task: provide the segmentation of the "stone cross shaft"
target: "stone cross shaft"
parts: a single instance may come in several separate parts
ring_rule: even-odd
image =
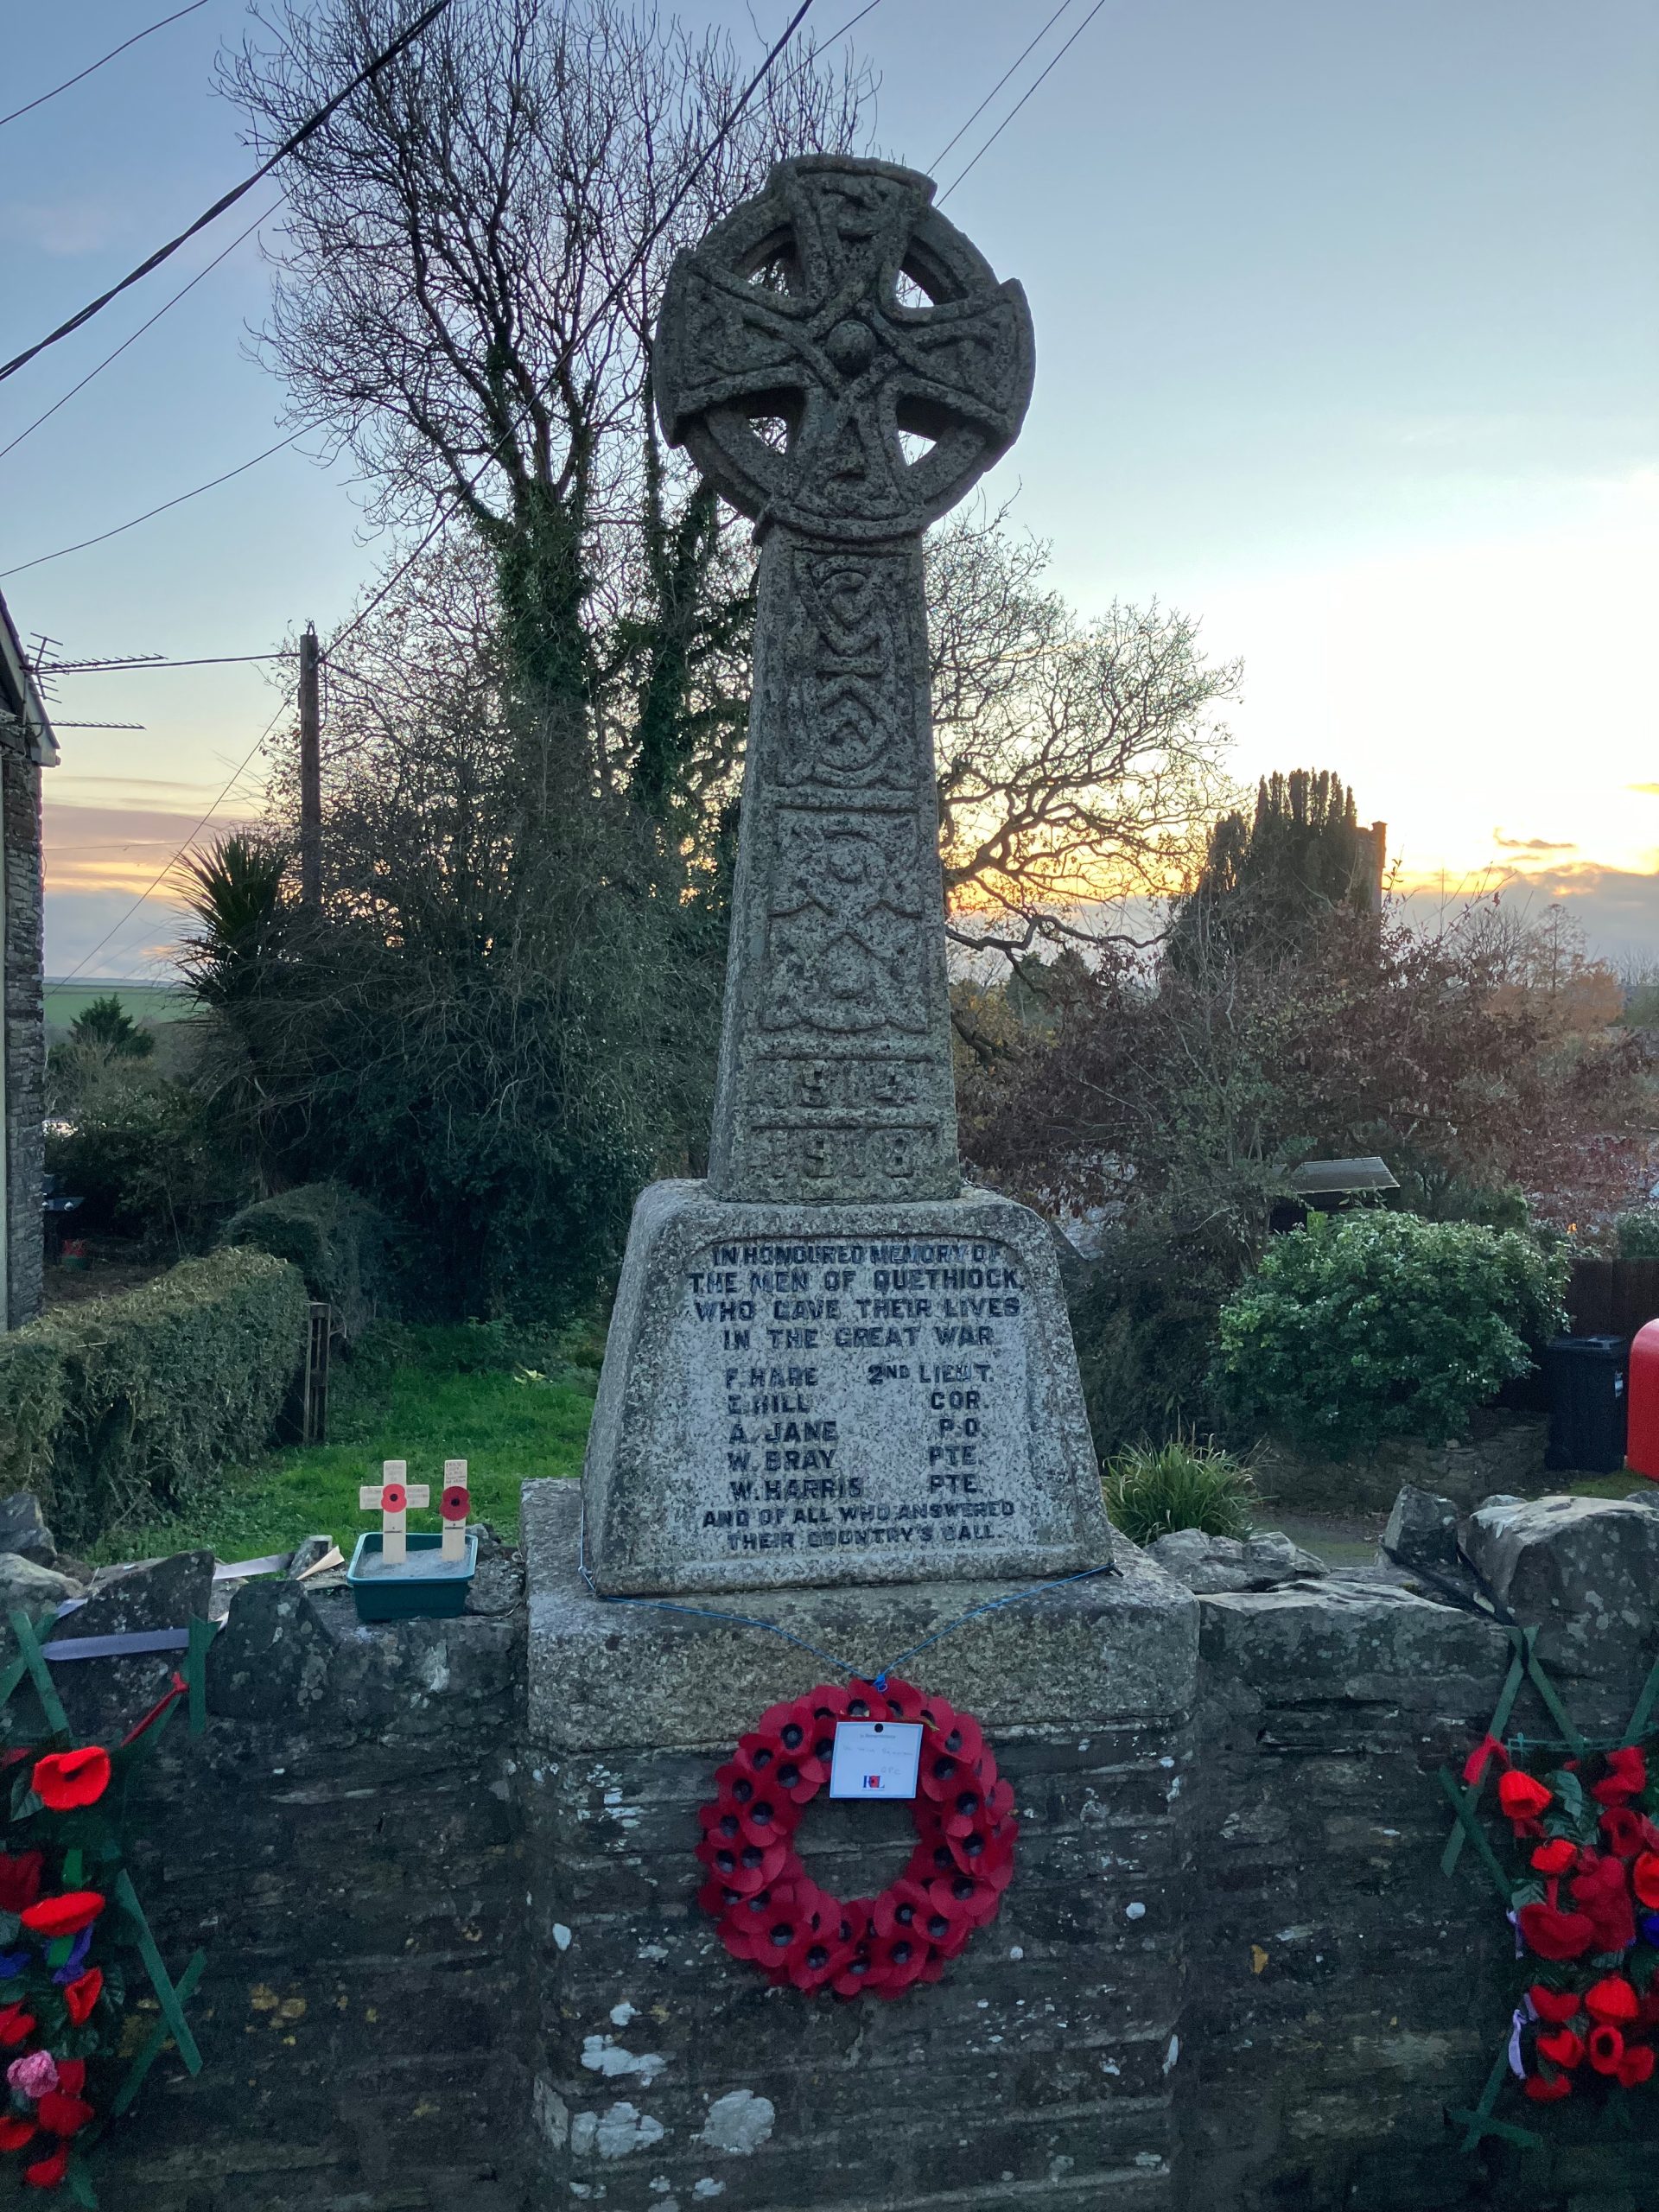
[[[674,264],[657,334],[654,388],[664,428],[727,499],[756,521],[761,545],[752,705],[709,1190],[726,1200],[916,1200],[955,1198],[959,1187],[921,540],[928,524],[950,510],[1015,439],[1032,391],[1033,340],[1026,301],[933,206],[931,180],[888,163],[817,156],[779,164],[766,188]]]

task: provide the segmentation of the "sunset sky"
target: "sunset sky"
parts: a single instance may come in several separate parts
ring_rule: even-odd
[[[1402,882],[1458,892],[1515,878],[1539,911],[1560,896],[1610,954],[1659,960],[1659,758],[1649,648],[1659,590],[1659,195],[1653,151],[1659,16],[1649,1],[1442,0],[1109,0],[949,200],[949,212],[1030,296],[1038,333],[1039,385],[1024,437],[990,484],[1054,550],[1057,579],[1085,609],[1156,597],[1200,616],[1210,652],[1246,662],[1233,767],[1241,779],[1299,764],[1336,767],[1389,831]],[[326,632],[378,563],[347,479],[291,449],[102,546],[25,567],[248,461],[279,438],[280,391],[246,353],[267,283],[252,238],[0,464],[0,580],[21,631],[49,634],[65,658],[258,653],[311,617]],[[0,129],[0,245],[8,270],[0,353],[37,337],[196,213],[250,166],[233,111],[211,91],[213,55],[248,19],[236,0],[209,0],[67,93]],[[265,668],[239,665],[62,679],[60,721],[143,721],[142,733],[63,729],[64,765],[48,778],[48,973],[155,975],[177,924],[162,897],[128,910],[218,798],[280,703]],[[1050,14],[982,0],[884,0],[854,34],[880,76],[880,149],[926,168]],[[277,198],[271,184],[91,325],[0,387],[0,447],[16,436]],[[153,19],[137,0],[26,11],[13,0],[0,110],[43,92]],[[949,183],[1093,3],[1077,0],[935,172]],[[760,0],[714,11],[759,54],[790,10]],[[210,817],[219,827],[257,802],[257,754]],[[858,0],[816,0],[812,25],[833,32]]]

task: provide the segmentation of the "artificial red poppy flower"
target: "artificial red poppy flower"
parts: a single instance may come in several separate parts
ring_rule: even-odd
[[[1599,1822],[1608,1852],[1628,1861],[1652,1847],[1659,1838],[1651,1821],[1630,1805],[1620,1804],[1603,1811]]]
[[[880,1694],[885,1700],[888,1712],[893,1719],[908,1723],[921,1721],[925,1713],[937,1719],[940,1708],[937,1700],[931,1702],[915,1686],[890,1678]]]
[[[875,1935],[882,1939],[909,1934],[927,1916],[928,1898],[925,1888],[906,1874],[874,1901],[871,1917]]]
[[[1616,2074],[1624,2055],[1624,2036],[1618,2027],[1599,2024],[1592,2029],[1586,2041],[1586,2052],[1592,2069],[1607,2076]]]
[[[1651,2047],[1647,2045],[1633,2045],[1627,2044],[1624,2053],[1616,2070],[1616,2078],[1623,2087],[1630,2088],[1648,2081],[1653,2075],[1656,2056]]]
[[[1599,1953],[1624,1951],[1636,1939],[1634,1912],[1623,1861],[1586,1852],[1580,1854],[1580,1870],[1570,1884],[1574,1905],[1592,1922],[1592,1948]]]
[[[1563,2072],[1550,2075],[1535,2075],[1527,2078],[1523,2089],[1528,2097],[1536,2101],[1555,2101],[1569,2096],[1572,2091],[1572,2078]]]
[[[1558,1961],[1579,1958],[1590,1949],[1596,1936],[1594,1923],[1582,1912],[1563,1912],[1546,1904],[1535,1903],[1521,1906],[1516,1915],[1519,1929],[1529,1948],[1540,1957]]]
[[[929,1732],[928,1745],[960,1759],[970,1766],[985,1756],[983,1737],[978,1724],[970,1716],[951,1713],[942,1718],[938,1727]]]
[[[714,1836],[705,1837],[695,1853],[716,1879],[740,1897],[755,1895],[782,1877],[790,1856],[787,1846],[782,1842],[768,1847],[753,1844],[741,1834],[730,1842]]]
[[[56,2060],[58,2077],[58,2087],[67,2094],[74,2096],[79,2096],[84,2090],[86,2069],[85,2060]]]
[[[84,2024],[97,2005],[104,1986],[104,1975],[101,1968],[92,1966],[65,1986],[63,1993],[64,2000],[71,2022],[77,2026]]]
[[[82,2098],[68,2094],[60,2089],[49,2092],[41,2098],[36,2107],[36,2117],[41,2127],[54,2135],[67,2139],[79,2132],[96,2116],[94,2107]]]
[[[27,2040],[34,2033],[36,2024],[35,2018],[20,2002],[0,2008],[0,2048],[14,2049]]]
[[[1638,2017],[1639,2005],[1634,1987],[1624,1976],[1616,1974],[1602,1978],[1586,1992],[1584,1999],[1585,2007],[1595,2021],[1621,2025],[1633,2021]]]
[[[1591,1796],[1600,1804],[1611,1806],[1639,1794],[1647,1787],[1647,1773],[1644,1752],[1637,1746],[1625,1746],[1607,1755],[1604,1777],[1592,1787]]]
[[[927,1885],[930,1903],[956,1923],[971,1927],[985,1924],[995,1916],[1001,1904],[1001,1891],[959,1871],[951,1878],[939,1878]]]
[[[1510,1756],[1499,1739],[1488,1733],[1469,1755],[1462,1770],[1462,1780],[1467,1785],[1477,1785],[1482,1782],[1489,1764],[1495,1758],[1506,1769],[1510,1764]]]
[[[1647,1851],[1637,1857],[1632,1868],[1632,1883],[1637,1897],[1643,1904],[1651,1910],[1659,1910],[1659,1852]]]
[[[1565,1839],[1555,1839],[1535,1848],[1530,1856],[1530,1863],[1535,1869],[1548,1875],[1558,1876],[1570,1869],[1577,1857],[1577,1846]]]
[[[54,2189],[60,2185],[67,2171],[69,2154],[67,2144],[62,2144],[48,2158],[25,2168],[24,2179],[29,2185],[42,2189]]]
[[[89,1891],[77,1891],[40,1900],[20,1915],[24,1925],[48,1940],[65,1936],[72,1936],[92,1923],[105,1910],[106,1900],[102,1894]]]
[[[1533,1984],[1526,1993],[1534,2010],[1541,2019],[1552,2024],[1564,2024],[1571,2021],[1581,2008],[1582,1999],[1579,1993],[1573,1991],[1557,1991],[1541,1984]]]
[[[109,1754],[99,1746],[89,1746],[44,1756],[35,1764],[31,1785],[48,1810],[65,1812],[90,1806],[104,1795],[110,1783],[111,1770]]]
[[[9,2114],[0,2118],[0,2152],[10,2152],[22,2148],[36,2133],[36,2124],[33,2118],[22,2115]]]
[[[1555,2064],[1569,2069],[1580,2065],[1585,2055],[1585,2044],[1580,2037],[1565,2027],[1547,2035],[1541,2035],[1537,2040],[1537,2048],[1541,2055]]]
[[[920,1934],[900,1930],[886,1938],[877,1938],[871,1949],[880,1977],[874,1984],[876,1993],[887,1999],[896,1998],[918,1981],[929,1961],[929,1944]]]
[[[1497,1793],[1502,1811],[1512,1821],[1536,1819],[1554,1800],[1553,1793],[1532,1777],[1519,1770],[1512,1770],[1501,1776]]]
[[[43,1853],[37,1850],[15,1855],[0,1854],[0,1911],[21,1915],[24,1910],[36,1902],[41,1890]]]

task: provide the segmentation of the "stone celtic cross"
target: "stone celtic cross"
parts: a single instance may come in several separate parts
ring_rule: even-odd
[[[818,156],[779,164],[765,188],[674,264],[658,330],[654,368],[657,404],[666,430],[762,536],[753,694],[728,985],[709,1185],[725,1201],[951,1198],[959,1188],[920,537],[1014,442],[1031,394],[1033,353],[1027,302],[931,204],[931,181],[888,163]]]

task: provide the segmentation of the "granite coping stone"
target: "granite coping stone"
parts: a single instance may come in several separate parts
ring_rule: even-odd
[[[744,1622],[762,1618],[855,1667],[875,1669],[975,1607],[1040,1585],[1010,1581],[741,1592],[718,1599],[614,1601],[595,1598],[578,1573],[582,1502],[576,1484],[554,1478],[524,1485],[522,1525],[529,1599],[529,1732],[531,1743],[560,1752],[663,1751],[733,1741],[770,1704],[840,1676],[828,1661]],[[976,1618],[905,1666],[906,1677],[935,1688],[994,1728],[1066,1729],[1185,1714],[1194,1695],[1198,1646],[1198,1600],[1121,1539],[1114,1569]]]

